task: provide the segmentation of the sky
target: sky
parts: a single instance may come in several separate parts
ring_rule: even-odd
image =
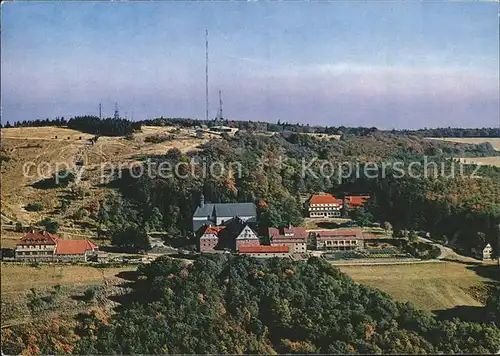
[[[101,102],[103,116],[113,116],[114,102],[118,103],[121,116],[136,120],[158,117],[180,117],[205,118],[205,29],[209,30],[209,117],[214,118],[218,108],[218,90],[222,91],[224,117],[228,119],[275,121],[333,126],[375,126],[380,128],[467,127],[499,127],[499,4],[494,2],[405,2],[401,1],[271,2],[256,1],[238,2],[25,2],[3,3],[1,7],[1,86],[2,122],[97,114]]]

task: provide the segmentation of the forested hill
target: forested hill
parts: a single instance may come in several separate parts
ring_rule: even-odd
[[[431,353],[496,353],[500,348],[500,330],[492,324],[480,324],[457,321],[438,321],[430,313],[414,309],[410,304],[397,303],[384,293],[353,282],[350,278],[323,260],[312,258],[307,261],[295,262],[285,259],[254,259],[247,257],[199,257],[192,265],[162,256],[150,265],[139,267],[142,274],[134,287],[137,292],[134,303],[125,307],[115,318],[103,319],[94,314],[81,318],[78,328],[82,337],[72,352],[82,354],[171,354],[228,353],[232,354],[251,353],[263,354],[284,353],[389,353],[408,354]]]
[[[437,239],[454,238],[465,247],[484,247],[485,239],[496,246],[496,226],[500,221],[500,169],[483,167],[480,171],[481,179],[470,179],[459,174],[459,167],[455,177],[448,175],[453,157],[491,155],[500,154],[488,145],[469,145],[421,139],[417,136],[406,137],[378,132],[365,136],[343,136],[340,140],[319,138],[304,134],[266,136],[241,132],[234,136],[210,141],[195,153],[185,153],[172,149],[164,155],[149,157],[156,165],[167,163],[172,167],[195,158],[200,162],[220,162],[225,167],[231,167],[231,163],[241,163],[241,173],[227,169],[223,174],[202,176],[202,167],[182,178],[174,176],[168,178],[143,176],[137,179],[125,173],[111,185],[120,189],[126,199],[131,201],[133,208],[117,210],[112,206],[123,206],[121,202],[106,202],[110,225],[118,227],[117,235],[128,224],[147,225],[158,216],[162,216],[160,225],[172,236],[189,236],[192,223],[191,219],[202,192],[208,202],[266,202],[260,220],[274,227],[289,224],[298,225],[302,222],[303,210],[298,196],[321,191],[340,196],[345,192],[372,194],[373,198],[366,208],[377,222],[389,221],[396,231],[409,229],[429,231]],[[407,167],[413,162],[422,162],[424,156],[439,167],[445,167],[445,175],[424,177],[420,169],[421,178],[399,177],[390,168],[371,179],[353,174],[347,178],[339,180],[337,175],[321,175],[318,171],[322,162],[330,162],[335,166],[343,162],[360,163],[360,172],[368,162],[375,162],[381,170],[382,164],[400,162]],[[310,169],[319,176],[303,175],[303,169],[311,160],[315,160]],[[473,173],[466,168],[465,175]]]
[[[402,136],[416,135],[422,137],[471,137],[496,138],[500,137],[500,128],[496,127],[484,128],[455,128],[451,127],[433,128],[427,128],[414,130],[404,129],[385,130],[374,127],[358,127],[334,126],[336,121],[332,120],[332,126],[321,126],[298,123],[280,122],[224,120],[217,122],[213,120],[208,121],[188,118],[167,118],[163,117],[138,121],[131,121],[121,118],[110,118],[104,119],[91,115],[74,116],[68,121],[63,117],[42,120],[38,119],[17,122],[12,125],[8,121],[3,127],[7,128],[12,127],[66,126],[89,133],[96,133],[109,136],[126,135],[137,129],[140,129],[141,125],[160,126],[171,126],[192,127],[204,125],[211,126],[221,124],[248,131],[288,132],[325,134],[332,135],[350,135],[365,136],[377,132],[388,132]]]

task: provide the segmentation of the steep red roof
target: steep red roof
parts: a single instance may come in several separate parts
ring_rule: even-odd
[[[300,227],[291,227],[287,228],[268,228],[269,237],[273,240],[279,240],[283,239],[290,240],[304,240],[308,237],[308,233],[304,228]]]
[[[42,232],[32,232],[28,233],[21,238],[19,243],[16,244],[18,245],[56,245],[58,240],[57,236],[44,231]]]
[[[345,198],[349,207],[360,207],[366,204],[366,202],[372,197],[368,196],[346,196]]]
[[[216,235],[226,227],[227,226],[207,226],[207,227],[204,232],[204,234],[214,234]]]
[[[91,242],[87,240],[58,240],[56,250],[56,255],[68,255],[83,254],[87,251],[93,251],[98,249],[98,246]]]
[[[309,204],[339,204],[339,200],[337,200],[334,196],[330,195],[313,195],[310,200]]]
[[[267,246],[259,245],[255,246],[249,245],[243,245],[239,247],[239,252],[242,253],[287,253],[290,251],[289,250],[288,246]]]
[[[361,230],[359,229],[355,229],[357,230],[326,230],[314,232],[316,233],[316,238],[323,239],[335,239],[352,238],[361,239],[363,238],[363,234]]]

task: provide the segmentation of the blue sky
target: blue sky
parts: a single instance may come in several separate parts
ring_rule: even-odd
[[[102,102],[104,115],[112,116],[114,101],[118,102],[121,114],[140,119],[162,116],[205,118],[205,28],[210,32],[210,116],[216,116],[219,88],[223,93],[225,117],[240,120],[284,121],[326,125],[375,126],[383,128],[454,126],[499,126],[499,29],[498,2],[290,2],[34,2],[4,3],[1,8],[2,26],[1,62],[2,122],[51,117],[98,113],[98,105]]]

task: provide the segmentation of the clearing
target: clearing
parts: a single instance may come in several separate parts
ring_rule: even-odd
[[[495,166],[500,167],[500,156],[493,156],[489,157],[472,157],[460,158],[460,162],[464,163],[465,164],[486,165]]]
[[[495,138],[485,137],[483,138],[479,137],[469,138],[471,137],[461,138],[448,137],[446,138],[425,138],[431,140],[439,140],[443,141],[459,143],[468,144],[473,144],[490,143],[496,151],[500,151],[500,138]],[[500,167],[500,156],[493,156],[489,157],[472,157],[460,158],[460,161],[465,164],[488,165]]]
[[[434,140],[439,140],[443,141],[460,143],[469,144],[479,144],[483,143],[488,142],[492,145],[495,150],[499,150],[500,152],[500,138],[488,137],[480,138],[482,137],[469,137],[461,138],[449,137],[443,138],[430,137],[425,139]]]
[[[410,300],[417,308],[432,311],[453,308],[459,306],[482,306],[482,304],[469,293],[471,289],[480,288],[493,280],[480,276],[465,264],[453,262],[444,262],[440,263],[429,263],[397,265],[349,266],[340,266],[341,271],[352,277],[356,282],[374,287],[389,294],[397,301],[405,302]]]
[[[31,314],[28,307],[28,295],[33,288],[37,293],[49,293],[58,287],[57,301],[39,314],[37,318],[49,318],[74,315],[95,306],[97,302],[87,303],[78,299],[89,286],[102,288],[104,295],[116,295],[125,291],[119,285],[126,281],[120,277],[120,272],[135,271],[135,266],[100,268],[78,265],[41,265],[37,267],[14,263],[1,263],[1,286],[2,326],[27,322],[32,320]],[[108,309],[116,305],[110,300],[100,298],[99,306]]]

